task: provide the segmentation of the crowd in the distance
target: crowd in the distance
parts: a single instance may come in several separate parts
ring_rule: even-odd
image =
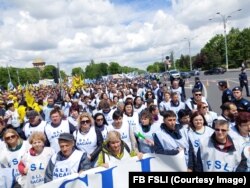
[[[197,76],[195,80],[195,84],[192,90],[192,96],[187,97],[185,90],[185,80],[179,78],[168,81],[151,77],[147,80],[143,77],[137,77],[131,80],[127,79],[97,82],[81,88],[73,89],[67,85],[59,86],[45,86],[29,88],[28,95],[26,90],[1,91],[0,98],[0,164],[0,168],[13,168],[15,180],[13,187],[34,187],[74,173],[79,173],[85,170],[101,166],[108,168],[115,162],[135,156],[142,160],[144,153],[153,153],[169,155],[175,155],[183,151],[188,172],[225,171],[250,172],[250,104],[248,100],[243,98],[242,87],[234,87],[231,91],[227,86],[227,81],[218,81],[218,87],[222,92],[222,97],[218,96],[221,100],[221,115],[214,112],[203,94],[203,85]]]

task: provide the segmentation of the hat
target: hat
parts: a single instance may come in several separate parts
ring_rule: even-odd
[[[197,81],[201,79],[199,77],[195,77],[196,82]]]
[[[7,105],[14,104],[14,101],[10,100],[8,102],[7,100]]]
[[[72,134],[68,133],[62,133],[60,134],[58,139],[61,140],[74,141],[74,136]]]
[[[219,81],[218,84],[220,86],[227,86],[227,82],[225,81]]]
[[[27,118],[30,119],[28,118],[33,118],[37,116],[39,116],[38,112],[34,110],[30,110],[32,111],[28,111],[26,114]]]
[[[242,91],[242,88],[239,86],[237,86],[233,88],[232,91]]]

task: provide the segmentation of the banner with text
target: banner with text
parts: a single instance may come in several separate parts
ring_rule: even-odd
[[[127,188],[129,185],[129,172],[174,172],[183,172],[187,171],[187,167],[185,163],[185,159],[183,151],[177,155],[171,156],[167,155],[151,154],[145,154],[142,160],[138,160],[138,158],[134,157],[128,160],[124,160],[117,163],[111,167],[107,169],[108,168],[99,167],[91,169],[79,175],[78,173],[67,176],[48,183],[41,186],[39,188],[55,187],[64,188],[78,188],[76,187],[87,188],[89,187],[94,188]]]

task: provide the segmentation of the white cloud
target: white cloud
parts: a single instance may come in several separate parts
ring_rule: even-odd
[[[215,13],[220,12],[225,15],[229,15],[232,11],[242,8],[242,11],[232,14],[232,18],[229,19],[227,25],[227,31],[232,27],[237,27],[241,29],[249,27],[249,21],[250,14],[246,7],[250,7],[250,1],[246,0],[195,0],[191,1],[187,0],[172,0],[165,4],[155,5],[164,1],[147,1],[136,4],[117,4],[116,1],[100,0],[45,0],[41,1],[35,0],[13,0],[11,1],[5,0],[0,6],[0,62],[3,67],[8,63],[12,66],[23,67],[31,67],[33,59],[41,57],[49,64],[55,65],[59,62],[63,70],[70,74],[73,67],[86,67],[92,58],[97,62],[106,62],[115,61],[124,66],[136,67],[146,69],[146,67],[156,61],[161,61],[162,57],[168,54],[173,50],[177,59],[180,54],[188,54],[188,43],[183,38],[191,38],[191,51],[192,55],[196,54],[213,36],[219,33],[223,34],[223,26],[221,17]],[[145,3],[153,3],[153,7]],[[209,17],[214,19],[208,22]]]

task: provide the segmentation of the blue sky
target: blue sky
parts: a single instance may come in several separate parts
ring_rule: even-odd
[[[117,5],[120,5],[133,7],[133,9],[138,10],[144,9],[145,10],[153,10],[162,9],[166,9],[171,6],[171,1],[167,0],[112,0],[111,2]]]
[[[233,14],[227,24],[227,30],[233,27],[242,29],[250,26],[250,0],[244,0],[139,0],[52,0],[10,0],[0,0],[0,65],[5,66],[8,64],[15,67],[32,67],[32,63],[34,59],[39,57],[44,59],[47,64],[57,65],[57,61],[63,70],[70,74],[72,67],[81,67],[84,69],[92,59],[96,62],[104,62],[108,63],[114,61],[119,63],[124,66],[130,66],[145,69],[148,65],[152,64],[156,61],[161,61],[162,57],[167,55],[174,50],[175,58],[179,58],[181,54],[187,55],[189,53],[188,48],[188,42],[184,38],[191,38],[191,55],[197,54],[200,50],[211,38],[217,34],[223,34],[223,26],[221,17],[215,14],[220,11],[223,14],[227,15],[233,11],[242,8],[242,11]],[[207,21],[213,16],[214,21]]]

